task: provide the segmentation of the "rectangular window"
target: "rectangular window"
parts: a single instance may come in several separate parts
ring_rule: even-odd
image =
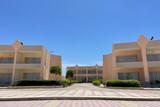
[[[136,73],[118,73],[118,78],[121,80],[139,80],[139,73],[135,72]]]
[[[78,71],[78,74],[86,74],[86,71],[85,70],[82,70]]]
[[[97,77],[95,76],[90,76],[92,77],[88,77],[88,82],[92,82],[92,81],[97,79]]]
[[[12,57],[1,57],[0,59],[0,63],[13,63],[14,62],[14,58]]]
[[[103,71],[98,71],[98,75],[102,75],[103,73]]]
[[[41,59],[39,58],[37,58],[33,57],[35,58],[31,57],[26,57],[25,59],[25,63],[28,64],[40,64],[41,63]]]
[[[160,81],[160,72],[150,72],[150,81],[153,82]]]
[[[96,74],[96,70],[88,70],[88,74]]]
[[[147,56],[147,60],[150,61],[160,61],[160,54],[148,54]]]
[[[117,56],[116,60],[117,58],[117,62],[134,62],[138,61],[137,56]]]
[[[40,73],[24,73],[24,79],[29,80],[40,80]]]
[[[98,79],[103,79],[103,77],[102,76],[98,76]]]

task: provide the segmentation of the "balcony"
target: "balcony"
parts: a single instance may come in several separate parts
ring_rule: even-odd
[[[1,64],[0,62],[0,69],[12,69],[13,68],[13,64]]]
[[[41,64],[16,64],[16,69],[41,69],[42,68]],[[0,69],[13,69],[13,64],[0,64]]]
[[[160,61],[150,61],[149,63],[148,61],[148,66],[152,68],[155,67],[160,67]]]
[[[16,64],[16,69],[41,69],[42,68],[41,64]]]
[[[115,44],[113,45],[113,49],[116,51],[124,51],[135,50],[139,50],[139,47],[137,43],[135,42],[130,43],[119,44]]]
[[[119,62],[121,63],[117,63],[117,68],[142,68],[143,67],[143,63],[141,62]]]
[[[19,52],[22,53],[41,53],[42,52],[42,48],[44,47],[41,46],[24,46],[20,48]]]

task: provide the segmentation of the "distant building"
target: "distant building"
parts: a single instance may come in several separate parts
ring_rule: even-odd
[[[25,45],[21,42],[17,40],[14,44],[10,45],[0,45],[0,85],[10,85],[10,84],[20,80],[45,80],[54,79],[53,77],[52,79],[52,74],[48,71],[50,71],[50,67],[54,65],[56,66],[60,66],[61,68],[61,57],[59,56],[50,54],[46,48],[42,46],[38,45],[35,46]]]
[[[108,54],[103,56],[103,76],[104,80],[118,79],[125,80],[132,79],[139,80],[142,84],[149,83],[155,83],[159,81],[160,81],[160,41],[158,40],[147,40],[143,35],[137,40],[139,41],[129,43],[113,44],[113,49],[111,54]]]
[[[91,82],[96,79],[103,79],[103,69],[102,68],[104,67],[100,66],[96,65],[97,66],[80,66],[76,65],[76,66],[67,67],[67,70],[73,70],[74,72],[74,80],[79,80],[83,82]]]

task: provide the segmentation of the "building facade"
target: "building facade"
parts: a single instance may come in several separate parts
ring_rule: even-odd
[[[16,81],[23,80],[45,80],[54,79],[52,78],[51,77],[50,70],[50,66],[54,66],[53,65],[62,67],[61,66],[61,57],[59,56],[54,55],[50,54],[46,48],[42,46],[37,45],[35,46],[23,45],[23,43],[17,40],[14,44],[10,45],[0,45],[0,85],[9,85],[15,83]]]
[[[75,80],[79,80],[83,82],[92,82],[94,80],[99,79],[103,79],[103,67],[101,66],[95,65],[97,66],[80,66],[76,65],[76,66],[67,67],[67,70],[71,70],[75,72],[74,73],[73,79]]]
[[[125,80],[132,79],[139,80],[142,84],[155,83],[159,81],[160,81],[160,41],[158,40],[147,40],[142,34],[138,40],[138,41],[130,43],[114,44],[113,46],[112,53],[103,56],[103,76],[104,80],[118,79]]]

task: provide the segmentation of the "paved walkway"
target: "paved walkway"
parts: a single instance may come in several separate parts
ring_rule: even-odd
[[[156,101],[147,102],[141,101],[117,101],[95,100],[55,100],[51,101],[18,101],[4,102],[0,102],[0,107],[160,107],[160,102]]]
[[[46,88],[40,89],[0,89],[0,98],[20,98],[37,97],[65,97],[70,96],[75,97],[94,96],[98,96],[115,97],[119,97],[123,98],[127,97],[138,98],[142,97],[151,98],[160,98],[160,91],[156,90],[136,90],[118,89],[111,89],[101,88],[94,86],[91,84],[75,84],[71,86],[66,88],[50,88],[44,89]]]

